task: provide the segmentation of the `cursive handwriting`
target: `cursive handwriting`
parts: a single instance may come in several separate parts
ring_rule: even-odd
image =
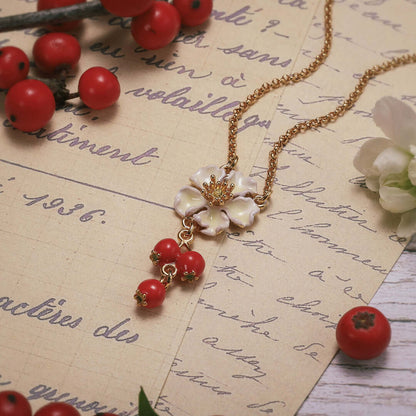
[[[367,267],[368,267],[377,272],[384,275],[388,273],[388,270],[377,264],[373,264],[373,260],[369,259],[363,259],[360,255],[349,250],[332,241],[330,238],[320,234],[322,229],[328,229],[332,227],[332,225],[328,223],[318,223],[312,224],[298,226],[294,227],[290,227],[290,229],[298,231],[302,234],[305,235],[328,248],[329,250],[333,250],[336,254],[344,255],[350,257],[352,260],[362,264]]]
[[[0,373],[0,386],[3,386],[11,384],[11,381],[3,381],[1,380],[3,377]]]
[[[187,370],[183,370],[177,369],[182,360],[175,358],[172,364],[171,371],[174,375],[184,378],[191,382],[196,384],[203,388],[206,388],[218,395],[231,395],[232,393],[219,386],[214,384],[210,381],[207,380],[208,376],[206,376],[203,372],[199,372],[199,374],[192,374]]]
[[[228,356],[233,357],[235,360],[240,361],[248,365],[254,374],[236,374],[232,375],[233,378],[246,379],[254,381],[260,383],[259,379],[267,375],[267,374],[260,366],[260,362],[255,355],[247,355],[242,348],[226,348],[219,345],[220,341],[218,337],[207,337],[201,340],[205,344],[218,351],[222,351]]]
[[[285,262],[284,260],[278,257],[274,253],[275,248],[267,243],[262,239],[256,239],[253,231],[249,230],[242,233],[238,232],[227,232],[227,238],[234,241],[239,242],[242,246],[251,248],[258,253],[263,255],[268,256],[276,260],[283,262]]]
[[[315,361],[320,362],[318,358],[319,354],[316,347],[324,348],[325,350],[325,346],[323,344],[316,342],[306,345],[302,345],[304,344],[293,346],[293,349],[296,351],[302,352],[306,355],[310,357]]]
[[[51,402],[64,402],[70,404],[82,412],[94,412],[94,414],[103,413],[111,413],[109,414],[117,413],[118,416],[130,416],[137,415],[138,408],[136,404],[131,402],[129,404],[132,408],[132,409],[121,411],[116,408],[112,408],[97,401],[88,401],[72,395],[72,393],[67,392],[61,393],[55,388],[42,384],[38,384],[30,389],[26,399],[31,400],[35,400],[42,399]]]
[[[280,298],[276,299],[276,302],[287,305],[295,309],[299,310],[299,312],[308,314],[314,317],[318,317],[318,320],[326,324],[324,327],[327,328],[335,329],[337,325],[337,322],[334,322],[328,319],[330,315],[314,310],[314,308],[322,303],[321,300],[314,300],[302,303],[298,303],[295,301],[295,297],[290,296],[280,297]]]
[[[85,206],[81,203],[73,205],[71,208],[66,208],[62,206],[65,202],[63,198],[51,198],[49,194],[45,194],[40,196],[28,196],[27,194],[23,194],[24,199],[29,202],[25,203],[26,206],[33,206],[39,204],[44,210],[55,209],[58,215],[65,216],[73,215],[75,211],[83,210]],[[97,209],[81,213],[77,212],[78,218],[82,223],[88,222],[92,220],[97,216],[105,216],[106,211],[102,209]],[[105,224],[104,219],[100,223]],[[42,203],[42,201],[46,201]]]
[[[250,6],[248,5],[230,13],[213,9],[211,13],[211,18],[218,21],[223,21],[223,22],[232,24],[236,26],[240,26],[247,25],[254,21],[250,18],[251,17],[263,9],[257,9],[252,11]]]
[[[231,55],[236,54],[238,57],[252,61],[257,61],[261,63],[267,63],[272,66],[279,66],[283,68],[287,67],[292,61],[292,59],[286,59],[282,61],[282,58],[277,56],[272,56],[268,53],[260,52],[257,50],[250,49],[246,49],[244,45],[240,43],[240,45],[229,47],[217,47],[217,49],[221,51],[227,55]]]
[[[272,316],[263,320],[257,321],[253,321],[242,319],[239,314],[233,315],[222,309],[210,304],[204,299],[200,298],[197,303],[199,304],[207,310],[216,312],[218,316],[222,318],[231,320],[238,323],[239,327],[245,329],[249,329],[252,333],[263,336],[272,341],[278,342],[279,340],[271,336],[269,331],[263,329],[261,326],[268,324],[277,320],[279,318],[276,316]],[[252,311],[252,312],[254,316],[254,312]]]
[[[148,164],[152,162],[154,158],[160,158],[157,154],[158,148],[152,147],[140,155],[134,156],[130,153],[124,153],[119,149],[109,145],[100,146],[94,143],[92,143],[87,139],[82,139],[78,136],[75,135],[73,123],[68,123],[63,127],[50,131],[44,128],[42,128],[34,132],[28,132],[24,134],[36,137],[38,139],[44,139],[49,141],[53,141],[59,144],[63,144],[81,151],[87,151],[92,155],[104,157],[107,157],[112,160],[116,159],[124,163],[128,162],[135,166],[140,166]],[[6,127],[13,128],[12,124],[6,119],[3,124]],[[82,132],[87,126],[83,124],[80,128]]]
[[[40,321],[45,321],[52,325],[58,325],[62,327],[67,327],[73,329],[77,327],[82,321],[82,317],[74,318],[70,315],[63,315],[63,310],[58,307],[63,307],[66,302],[65,299],[56,300],[56,298],[50,298],[32,307],[28,302],[17,302],[13,299],[7,296],[0,297],[0,310],[7,312],[14,316],[19,316],[24,315],[30,318],[36,319]]]
[[[103,337],[107,339],[113,339],[118,342],[132,343],[137,341],[139,339],[139,335],[136,333],[132,335],[129,330],[125,329],[118,331],[124,325],[131,321],[131,318],[127,318],[122,321],[116,324],[110,328],[109,326],[103,325],[97,328],[93,333],[94,337]]]

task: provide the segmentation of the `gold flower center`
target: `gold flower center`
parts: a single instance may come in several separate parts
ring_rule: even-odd
[[[209,206],[221,206],[225,204],[229,200],[234,197],[233,196],[232,192],[235,186],[235,185],[231,183],[228,186],[228,182],[225,178],[219,181],[218,182],[215,175],[210,175],[210,183],[203,182],[203,188],[205,188],[201,190],[201,193],[207,201]]]

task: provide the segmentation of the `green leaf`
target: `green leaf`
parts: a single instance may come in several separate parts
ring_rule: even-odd
[[[152,408],[146,396],[142,387],[141,387],[139,395],[139,415],[137,416],[158,416],[157,414]]]

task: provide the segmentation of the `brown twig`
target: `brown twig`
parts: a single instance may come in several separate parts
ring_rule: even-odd
[[[88,2],[77,4],[70,6],[63,7],[16,15],[4,17],[0,17],[0,32],[4,32],[39,26],[49,23],[59,23],[67,21],[76,20],[89,17],[105,15],[110,13],[101,5],[100,0],[93,0]]]

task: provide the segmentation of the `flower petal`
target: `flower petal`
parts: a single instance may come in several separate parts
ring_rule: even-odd
[[[174,208],[178,214],[184,217],[193,214],[201,209],[206,206],[207,202],[198,189],[190,186],[184,186],[179,192],[176,196],[174,202]]]
[[[366,141],[361,147],[359,151],[355,157],[353,162],[356,169],[362,173],[367,176],[377,176],[381,173],[374,167],[374,162],[379,155],[381,153],[386,149],[392,146],[392,142],[390,140],[383,138],[375,138]]]
[[[381,174],[400,173],[407,169],[409,163],[411,159],[410,154],[404,151],[400,148],[396,146],[387,148],[378,155],[373,164],[374,168]]]
[[[374,192],[378,192],[380,185],[379,176],[370,176],[366,178],[366,182],[365,182],[368,189]]]
[[[228,176],[229,182],[234,184],[233,195],[238,196],[244,196],[249,193],[257,193],[257,182],[252,178],[244,176],[241,172],[237,171],[231,171]]]
[[[412,210],[402,214],[400,223],[399,224],[397,231],[397,235],[400,237],[409,238],[414,234],[416,233],[416,209]]]
[[[204,182],[210,183],[210,175],[215,175],[217,181],[223,178],[226,174],[225,169],[212,165],[204,167],[200,168],[197,172],[190,177],[191,183],[200,189],[204,188],[202,187]]]
[[[392,97],[384,97],[377,102],[373,111],[373,118],[377,126],[379,126],[387,136],[393,140],[398,145],[409,152],[411,144],[416,144],[416,114],[411,107],[405,104],[399,100]]]
[[[226,214],[222,211],[220,207],[208,207],[207,210],[204,210],[199,213],[194,215],[193,217],[195,220],[202,228],[200,231],[205,234],[210,236],[214,236],[220,233],[229,227],[230,222]]]
[[[416,208],[416,198],[407,191],[396,187],[388,186],[381,186],[379,191],[380,197],[380,203],[383,208],[393,213],[402,213]]]
[[[412,185],[416,186],[416,157],[414,157],[410,162],[408,166],[408,176],[412,184]]]
[[[252,198],[241,197],[237,197],[226,204],[223,208],[229,217],[232,222],[241,227],[246,227],[252,225],[254,220],[254,216],[259,213],[260,209],[256,203],[254,202]]]

